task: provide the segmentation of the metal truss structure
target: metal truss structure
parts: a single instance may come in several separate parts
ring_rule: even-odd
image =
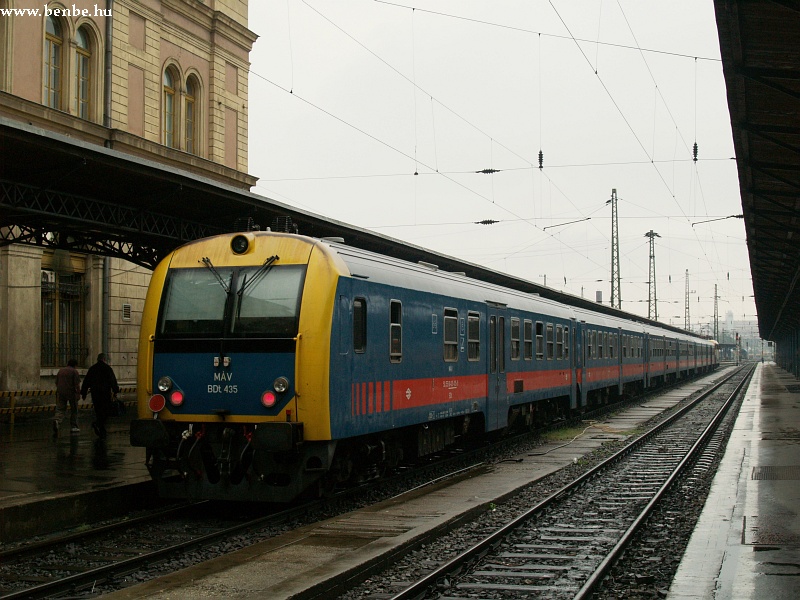
[[[179,244],[222,232],[222,228],[152,211],[124,206],[101,200],[56,191],[39,189],[28,185],[0,180],[0,246],[12,243],[19,243],[98,254],[126,259],[136,264],[152,269],[163,256]]]

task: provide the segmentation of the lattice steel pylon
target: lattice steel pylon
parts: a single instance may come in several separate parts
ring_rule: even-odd
[[[690,295],[689,276],[689,272],[686,268],[685,275],[685,330],[691,331],[690,310]]]
[[[617,206],[617,193],[616,189],[612,189],[612,198],[605,204],[611,204],[612,208],[612,232],[611,255],[611,307],[621,309],[620,263],[619,252],[618,215]]]
[[[655,264],[654,243],[654,237],[662,237],[651,229],[645,236],[650,238],[649,269],[648,292],[648,318],[654,320],[658,320],[657,305],[656,282]]]
[[[719,341],[719,320],[718,305],[717,284],[715,284],[714,301],[714,340]]]

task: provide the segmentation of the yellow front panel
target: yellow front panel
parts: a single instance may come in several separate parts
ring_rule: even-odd
[[[146,297],[142,316],[138,352],[137,383],[138,418],[152,418],[152,414],[148,407],[148,401],[153,392],[152,386],[153,376],[152,368],[153,350],[153,337],[156,331],[159,305],[170,260],[173,255],[170,254],[158,264],[152,275]]]
[[[257,422],[283,421],[290,420],[303,422],[305,440],[330,440],[329,368],[332,318],[338,276],[350,274],[342,260],[325,245],[306,237],[265,232],[252,232],[245,234],[250,241],[249,251],[243,254],[235,254],[231,249],[231,240],[235,234],[214,237],[190,243],[178,249],[155,269],[145,305],[139,348],[140,364],[138,379],[140,419],[153,416],[147,407],[147,401],[152,394],[152,360],[153,346],[152,339],[157,327],[158,307],[168,268],[206,268],[201,261],[206,256],[216,268],[260,265],[271,256],[278,255],[278,265],[307,264],[307,268],[301,305],[295,362],[295,382],[296,396],[278,416],[258,417]],[[166,408],[159,418],[198,423],[197,415],[173,415]],[[254,422],[253,417],[226,416],[227,422]]]

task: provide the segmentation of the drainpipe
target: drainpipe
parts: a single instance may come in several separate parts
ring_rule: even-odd
[[[113,48],[113,0],[106,0],[105,57],[104,102],[103,126],[110,129],[112,124],[111,114],[112,100],[112,70]],[[102,352],[108,355],[109,341],[109,303],[110,281],[110,258],[104,256],[103,271],[102,331]],[[105,145],[110,147],[110,140],[107,139]]]
[[[104,87],[104,100],[103,104],[104,108],[103,122],[103,126],[107,128],[111,128],[112,122],[111,116],[112,98],[112,70],[113,48],[113,0],[106,0],[106,26],[105,35],[106,39],[105,50],[105,61],[104,68],[105,72]],[[107,140],[105,145],[109,146],[109,140]]]

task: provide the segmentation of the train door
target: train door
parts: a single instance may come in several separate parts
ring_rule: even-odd
[[[621,397],[623,393],[623,366],[621,345],[623,338],[622,328],[618,327],[615,335],[614,346],[615,357],[618,369],[618,393]]]
[[[587,380],[586,367],[587,363],[586,344],[586,338],[587,334],[586,327],[586,321],[580,321],[579,331],[576,335],[577,341],[579,345],[576,350],[577,358],[579,362],[576,366],[576,370],[578,377],[578,382],[580,385],[580,397],[578,401],[578,407],[583,407],[587,405],[588,396],[587,387]]]
[[[489,329],[488,376],[487,395],[488,399],[487,408],[487,430],[495,430],[506,426],[507,419],[506,361],[505,318],[502,309],[490,306],[488,313]]]
[[[580,361],[580,349],[576,344],[578,337],[576,327],[576,319],[572,318],[568,336],[566,341],[569,345],[570,352],[569,357],[570,381],[570,408],[574,410],[577,406],[578,399],[577,394],[577,372]]]

